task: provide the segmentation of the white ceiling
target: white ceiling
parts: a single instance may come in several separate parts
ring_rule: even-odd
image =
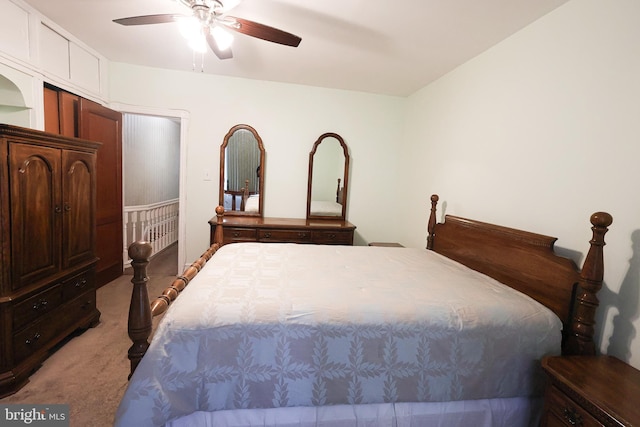
[[[209,51],[205,54],[203,64],[200,55],[195,57],[196,71],[221,75],[402,96],[409,95],[561,5],[569,0],[397,0],[390,2],[375,0],[244,0],[228,14],[282,29],[301,37],[302,41],[296,49],[234,33],[233,59],[222,61]],[[113,23],[113,19],[131,16],[183,12],[189,13],[189,9],[173,0],[25,0],[34,8],[111,61],[190,71],[194,69],[194,56],[179,32],[175,23],[127,27]]]

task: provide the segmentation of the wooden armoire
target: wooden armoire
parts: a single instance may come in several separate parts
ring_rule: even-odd
[[[98,260],[96,253],[96,153],[101,144],[8,125],[0,123],[0,397],[13,393],[26,383],[30,374],[37,369],[53,347],[77,329],[94,326],[99,322],[100,313],[96,307],[95,269]]]

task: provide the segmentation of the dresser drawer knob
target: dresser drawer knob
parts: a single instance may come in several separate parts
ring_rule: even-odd
[[[583,420],[580,414],[577,413],[575,408],[571,407],[568,407],[563,410],[563,415],[566,421],[570,424],[574,426],[582,426],[583,424]]]
[[[41,299],[39,300],[33,304],[33,310],[38,311],[46,309],[48,302],[46,299]]]
[[[329,233],[328,236],[329,239],[335,239],[337,237],[335,233]]]
[[[240,233],[236,231],[237,232],[233,232],[233,237],[237,238],[238,237],[240,236]]]
[[[41,336],[37,331],[31,338],[27,338],[25,341],[26,346],[27,345],[31,345],[34,344],[38,341]]]
[[[265,238],[271,238],[271,234],[270,232],[266,232],[264,235]]]
[[[298,238],[305,238],[307,237],[307,233],[303,232],[299,232],[298,234]]]
[[[82,279],[82,280],[76,282],[75,284],[75,288],[83,288],[86,284],[87,283],[86,279]]]

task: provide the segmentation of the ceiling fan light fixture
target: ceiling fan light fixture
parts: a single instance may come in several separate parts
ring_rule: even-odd
[[[179,30],[181,34],[185,39],[190,40],[194,38],[198,37],[201,32],[201,24],[199,20],[192,16],[190,17],[181,17],[175,21],[178,21]]]
[[[187,41],[187,43],[192,50],[199,53],[204,53],[207,49],[207,43],[203,31],[201,22],[196,17],[182,17],[177,20],[181,34]]]
[[[207,50],[207,44],[204,35],[199,36],[201,37],[196,37],[189,40],[188,39],[188,44],[191,49],[195,52],[200,53],[205,53]]]
[[[222,28],[218,26],[216,26],[211,29],[211,33],[218,47],[222,52],[230,48],[234,38],[232,34]]]

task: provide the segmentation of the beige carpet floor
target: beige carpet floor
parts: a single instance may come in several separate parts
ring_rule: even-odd
[[[70,427],[93,427],[112,426],[114,414],[127,385],[127,379],[130,365],[126,354],[131,343],[127,334],[128,311],[132,285],[130,272],[124,272],[128,273],[100,288],[97,292],[97,305],[101,313],[100,323],[96,327],[74,335],[60,345],[31,377],[29,383],[16,393],[0,400],[0,404],[17,403],[40,404],[70,404]],[[170,284],[177,273],[177,245],[173,246],[153,257],[149,265],[148,295],[152,298],[160,294]]]

